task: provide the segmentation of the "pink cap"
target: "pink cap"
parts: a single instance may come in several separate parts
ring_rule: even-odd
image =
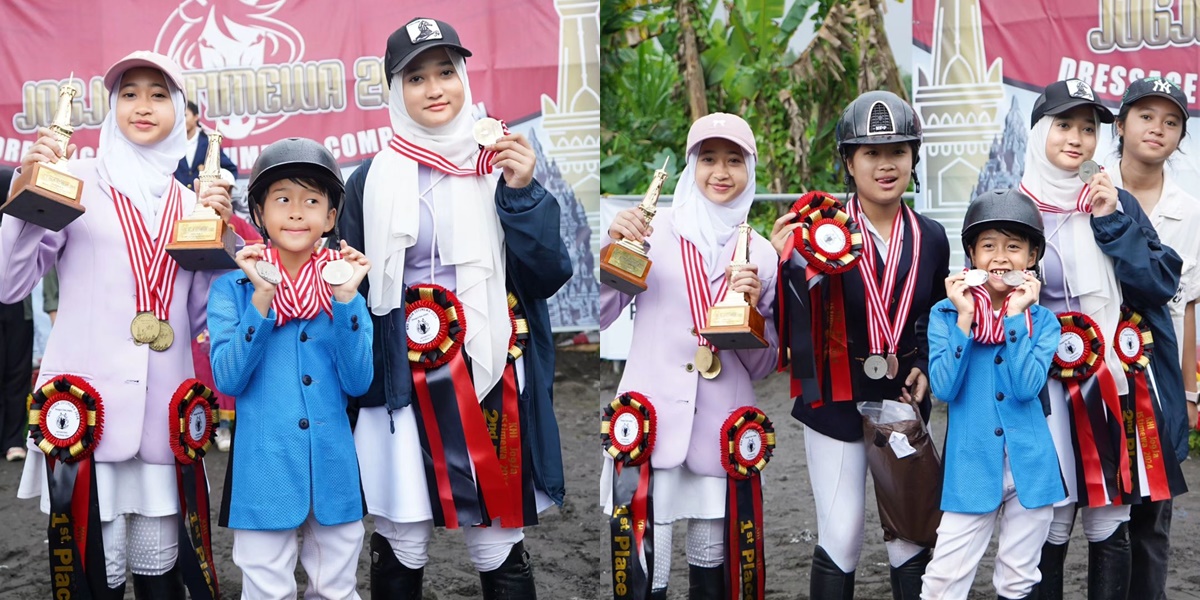
[[[713,138],[723,138],[735,142],[746,152],[757,158],[757,150],[755,138],[747,122],[739,116],[726,113],[713,113],[696,120],[690,128],[687,139],[687,152],[691,153],[696,146],[706,139]]]
[[[119,82],[120,78],[127,70],[140,67],[147,67],[159,70],[164,73],[165,77],[180,90],[184,90],[182,71],[176,63],[165,55],[147,51],[135,51],[114,63],[108,70],[104,77],[104,85],[111,91]]]

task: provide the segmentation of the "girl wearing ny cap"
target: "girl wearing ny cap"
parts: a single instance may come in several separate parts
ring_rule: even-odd
[[[1121,350],[1129,341],[1137,351],[1137,333],[1126,326],[1134,321],[1153,332],[1153,356],[1172,360],[1154,360],[1150,367],[1151,394],[1182,397],[1175,340],[1167,304],[1177,291],[1182,261],[1174,250],[1161,244],[1150,221],[1133,195],[1115,186],[1109,173],[1092,169],[1099,124],[1113,122],[1112,113],[1095,99],[1093,91],[1079,79],[1051,83],[1034,104],[1021,190],[1034,201],[1042,215],[1047,239],[1040,304],[1058,313],[1063,331],[1047,388],[1048,419],[1068,497],[1057,505],[1039,565],[1041,598],[1063,598],[1063,562],[1078,505],[1081,509],[1084,532],[1089,542],[1088,594],[1091,599],[1124,599],[1130,590],[1129,504],[1139,497],[1137,456],[1127,452],[1127,431],[1134,425],[1125,421],[1130,403],[1144,395],[1135,375],[1140,368],[1135,357]]]
[[[219,272],[183,271],[165,253],[163,241],[174,221],[192,211],[197,197],[172,177],[186,146],[182,74],[165,55],[137,51],[110,66],[103,80],[111,95],[95,159],[70,159],[70,172],[84,182],[81,203],[87,211],[57,233],[7,215],[0,231],[0,301],[13,302],[25,296],[48,269],[57,265],[61,283],[59,317],[49,339],[37,386],[61,375],[71,375],[92,386],[104,407],[103,431],[93,456],[108,588],[91,587],[92,598],[123,598],[127,569],[133,570],[135,598],[184,599],[176,557],[192,550],[177,537],[179,504],[174,457],[168,439],[168,404],[179,385],[194,374],[189,340],[205,327],[205,308],[210,283]],[[174,342],[142,344],[132,339],[130,323],[143,309],[135,299],[140,296],[158,299],[159,330],[173,330]],[[50,512],[44,453],[31,443],[17,497],[40,498],[43,512]],[[69,159],[73,146],[64,155],[48,130],[44,129],[22,161],[21,171],[28,174],[34,164]],[[227,183],[219,183],[206,191],[202,202],[215,209],[226,223],[232,211]],[[147,285],[148,264],[133,259],[139,249],[158,262],[165,276]],[[26,183],[18,177],[14,190]],[[141,230],[145,238],[130,234]]]
[[[374,266],[361,288],[374,322],[374,379],[367,393],[351,400],[357,411],[355,434],[366,505],[377,526],[370,542],[372,598],[419,599],[429,543],[435,525],[462,530],[472,563],[480,573],[483,599],[537,597],[521,526],[536,523],[538,511],[563,501],[564,485],[558,430],[550,399],[555,359],[546,300],[570,278],[573,269],[559,233],[559,204],[533,177],[536,158],[529,142],[519,133],[478,141],[472,134],[477,121],[465,60],[470,55],[449,23],[418,17],[396,31],[388,40],[384,64],[390,76],[390,115],[395,137],[389,145],[350,176],[339,227],[346,242],[363,250]]]
[[[724,598],[726,550],[724,541],[727,477],[720,450],[722,425],[737,408],[756,404],[751,382],[773,372],[778,339],[773,327],[764,327],[768,348],[718,351],[719,371],[706,373],[695,357],[705,339],[697,336],[697,323],[705,323],[706,311],[695,307],[695,299],[707,294],[712,302],[721,301],[739,225],[745,222],[755,195],[756,142],[748,124],[737,115],[716,113],[698,119],[688,131],[685,167],[676,187],[672,207],[659,209],[650,228],[636,207],[620,212],[610,226],[606,246],[624,238],[647,243],[653,266],[648,275],[646,290],[637,296],[632,342],[618,391],[641,392],[654,406],[656,441],[651,453],[653,512],[653,569],[652,598],[666,598],[672,551],[672,523],[686,519],[690,600]],[[732,272],[727,290],[744,294],[769,323],[773,308],[773,297],[774,269],[761,274],[756,264],[775,256],[768,241],[751,229],[749,265]],[[601,289],[600,327],[609,327],[634,298],[604,284]],[[606,514],[612,514],[613,462],[606,454],[601,481],[601,502]],[[697,277],[689,277],[689,268],[697,270]]]
[[[1160,404],[1153,411],[1137,413],[1156,424],[1164,461],[1185,461],[1188,451],[1188,431],[1196,424],[1196,345],[1195,306],[1200,294],[1200,208],[1195,198],[1181,187],[1166,167],[1186,133],[1188,114],[1187,98],[1179,86],[1166,79],[1151,77],[1132,82],[1124,95],[1114,128],[1118,143],[1115,163],[1108,165],[1113,184],[1129,191],[1149,218],[1163,243],[1176,250],[1184,261],[1178,290],[1169,303],[1171,329],[1179,345],[1175,357],[1157,350],[1151,357],[1150,369],[1156,373],[1168,372],[1158,361],[1179,360],[1183,374],[1183,396],[1166,393],[1171,390],[1180,391],[1172,385],[1159,391]],[[1154,599],[1164,598],[1170,545],[1171,496],[1186,488],[1178,477],[1168,487],[1168,496],[1150,494],[1146,479],[1148,452],[1138,453],[1143,459],[1138,465],[1138,479],[1141,501],[1131,505],[1129,528],[1132,557],[1132,572],[1140,575],[1139,596]],[[1156,341],[1167,322],[1160,320],[1150,324]],[[1182,473],[1173,465],[1165,471],[1174,476]],[[1145,428],[1149,423],[1139,420],[1139,427]]]

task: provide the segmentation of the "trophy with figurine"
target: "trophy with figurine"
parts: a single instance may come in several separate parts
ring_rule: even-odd
[[[65,85],[60,87],[58,105],[52,122],[48,128],[62,152],[62,157],[55,162],[37,162],[17,180],[7,201],[0,209],[4,213],[53,231],[59,231],[84,213],[85,209],[80,202],[83,185],[82,181],[72,175],[68,169],[67,149],[74,130],[71,124],[72,102],[79,91],[71,84],[73,73]]]
[[[749,301],[746,293],[734,292],[730,287],[724,298],[710,308],[708,314],[707,325],[699,331],[700,335],[719,349],[753,349],[764,348],[768,346],[764,333],[764,318]],[[744,223],[739,226],[734,256],[730,263],[731,275],[750,263],[748,258],[750,235],[750,226]]]
[[[182,268],[193,271],[236,268],[235,256],[236,234],[213,208],[203,205],[200,200],[208,188],[220,179],[220,144],[223,136],[218,132],[209,132],[207,155],[198,175],[199,183],[196,190],[196,205],[189,215],[175,222],[171,241],[167,247],[167,252]]]
[[[621,239],[602,249],[600,259],[600,282],[628,295],[635,295],[647,290],[646,279],[652,262],[648,257],[648,245],[644,242],[639,242],[627,239]],[[668,176],[666,169],[669,160],[669,156],[662,168],[656,170],[651,183],[638,208],[645,224],[649,225],[657,211],[657,203],[663,186]]]

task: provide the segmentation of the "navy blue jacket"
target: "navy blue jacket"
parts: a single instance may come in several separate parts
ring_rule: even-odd
[[[553,406],[552,388],[555,370],[555,352],[546,300],[571,278],[572,266],[566,247],[560,236],[560,209],[557,199],[536,181],[521,189],[508,188],[501,177],[496,189],[497,212],[505,235],[507,284],[524,309],[530,328],[530,342],[524,353],[526,384],[520,399],[520,412],[530,445],[535,484],[557,503],[562,505],[565,488],[559,433]],[[374,379],[366,394],[351,399],[351,412],[360,407],[386,406],[391,410],[402,408],[412,401],[412,379],[408,360],[404,310],[396,309],[386,316],[371,315],[374,325]],[[341,236],[351,247],[364,248],[363,191],[372,160],[368,158],[347,180],[345,201],[338,221]],[[365,278],[358,291],[368,298],[369,283]]]
[[[1096,242],[1104,253],[1112,259],[1116,277],[1121,287],[1124,302],[1141,315],[1151,330],[1154,346],[1151,362],[1163,415],[1164,442],[1173,446],[1180,463],[1188,457],[1188,425],[1182,374],[1177,351],[1178,346],[1168,303],[1177,292],[1183,261],[1174,250],[1161,243],[1156,231],[1134,196],[1123,189],[1118,189],[1121,210],[1102,217],[1092,217],[1091,223]]]
[[[205,160],[208,149],[208,137],[201,129],[198,133],[197,147],[192,166],[188,167],[187,157],[181,158],[174,177],[191,190],[194,182],[199,176],[199,170]],[[222,149],[220,153],[221,167],[229,171],[236,180],[239,170]]]

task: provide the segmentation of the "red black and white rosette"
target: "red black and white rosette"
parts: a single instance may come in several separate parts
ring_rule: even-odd
[[[512,333],[509,344],[508,358],[511,363],[522,356],[530,338],[530,333],[528,321],[515,293],[509,292],[507,296],[509,311],[509,316],[512,326]]]
[[[729,600],[747,599],[762,600],[765,594],[764,528],[760,474],[772,457],[775,445],[775,434],[773,425],[763,412],[756,407],[747,406],[736,409],[725,421],[720,432],[721,456],[722,464],[728,475],[725,542],[727,555],[726,562],[726,587]]]
[[[179,464],[190,464],[202,459],[207,451],[212,448],[218,417],[218,410],[216,397],[212,390],[196,379],[189,379],[178,387],[170,402],[168,410],[171,421],[169,444]]]
[[[653,530],[652,468],[649,462],[655,442],[656,415],[653,406],[641,393],[624,391],[603,409],[601,428],[602,445],[606,453],[613,459],[612,494],[613,511],[609,519],[610,541],[613,576],[613,598],[621,600],[645,600],[650,597],[654,565]]]
[[[842,273],[849,270],[862,252],[863,238],[860,228],[838,200],[828,193],[814,190],[801,197],[790,210],[798,215],[799,222],[804,225],[797,230],[800,239],[794,242],[795,248],[815,270],[828,274]]]
[[[214,600],[220,597],[218,581],[211,541],[209,489],[202,458],[212,446],[219,413],[215,392],[193,377],[181,383],[173,394],[168,406],[169,443],[176,460],[177,490],[181,509],[178,514],[178,534],[180,541],[193,551],[178,554],[182,576],[192,598],[196,600]]]
[[[409,362],[421,364],[425,369],[433,369],[447,363],[460,351],[466,332],[465,316],[461,303],[453,293],[443,287],[433,284],[424,284],[407,288],[405,296],[406,308],[406,328]]]
[[[73,375],[61,375],[48,381],[33,392],[30,407],[29,434],[33,441],[49,458],[66,463],[77,462],[90,456],[94,451],[103,431],[104,409],[98,393],[80,377]]]
[[[50,517],[47,531],[52,592],[53,597],[91,598],[107,588],[94,464],[91,458],[102,436],[104,420],[104,402],[92,386],[77,375],[58,375],[34,390],[30,397],[29,436],[46,455],[45,463],[50,510]]]
[[[1135,312],[1127,306],[1122,306],[1120,320],[1114,336],[1114,349],[1121,361],[1126,374],[1141,372],[1149,366],[1154,347],[1152,333],[1139,313]]]
[[[1061,328],[1060,340],[1050,367],[1049,376],[1059,380],[1084,380],[1092,376],[1102,364],[1102,356],[1104,352],[1104,338],[1098,326],[1089,316],[1079,312],[1071,311],[1058,314]]]

